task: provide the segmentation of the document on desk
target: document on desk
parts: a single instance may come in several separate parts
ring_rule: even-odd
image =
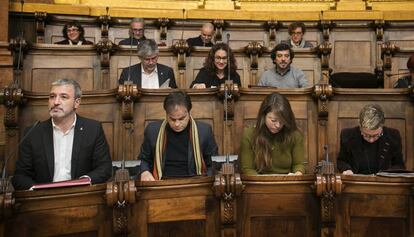
[[[47,183],[41,184],[37,184],[32,187],[33,190],[46,189],[64,187],[82,186],[85,185],[91,185],[91,181],[89,177],[85,177],[79,179],[71,180],[56,182]]]
[[[169,83],[170,83],[170,79],[167,79],[162,85],[161,84],[159,88],[161,89],[170,88]]]
[[[379,172],[375,175],[385,177],[407,177],[409,178],[414,177],[414,173],[412,172],[392,173],[394,172]]]

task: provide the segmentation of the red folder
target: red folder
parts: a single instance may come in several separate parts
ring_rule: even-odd
[[[86,185],[91,185],[91,181],[89,177],[85,177],[78,179],[74,180],[70,180],[57,182],[47,183],[41,184],[37,184],[32,187],[33,190],[44,189],[54,188],[65,187],[79,186]]]

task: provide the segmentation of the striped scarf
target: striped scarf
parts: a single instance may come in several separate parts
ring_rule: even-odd
[[[167,138],[165,128],[166,130],[167,122],[168,121],[164,120],[160,128],[157,139],[156,144],[154,161],[153,176],[155,180],[161,180],[162,176],[162,165],[164,162],[163,158],[165,154],[167,142]],[[192,146],[195,161],[196,171],[197,175],[206,175],[206,166],[201,153],[197,126],[195,121],[190,115],[190,143]]]

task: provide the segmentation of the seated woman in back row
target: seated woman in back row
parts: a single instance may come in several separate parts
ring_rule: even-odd
[[[218,87],[225,82],[225,80],[231,80],[241,88],[240,76],[236,71],[237,67],[234,55],[228,45],[224,43],[218,43],[213,46],[205,60],[204,67],[200,70],[195,79],[191,84],[190,88],[200,89],[207,88],[214,88]],[[230,59],[230,79],[228,77],[228,59]],[[231,55],[228,58],[227,52]]]
[[[240,152],[241,160],[241,170],[242,174],[250,175],[265,174],[278,174],[301,175],[305,172],[305,168],[303,135],[298,129],[296,125],[295,118],[288,100],[283,96],[278,93],[272,93],[265,98],[261,105],[258,113],[256,127],[246,129],[243,135]]]
[[[57,44],[68,45],[90,45],[94,44],[92,42],[85,39],[84,36],[85,31],[81,24],[77,21],[73,21],[66,24],[65,25],[62,31],[65,40],[60,41],[55,43]]]

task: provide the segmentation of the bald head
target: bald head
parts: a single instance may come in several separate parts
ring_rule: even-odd
[[[214,32],[214,25],[210,23],[206,23],[202,25],[201,32],[201,37],[202,41],[206,44],[211,42]]]

